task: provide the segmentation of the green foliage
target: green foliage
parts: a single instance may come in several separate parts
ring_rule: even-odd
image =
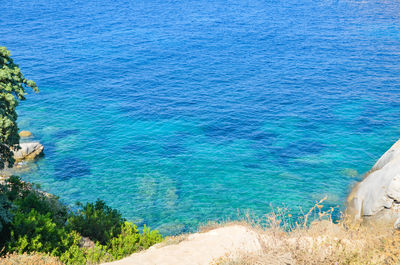
[[[33,209],[27,214],[22,212],[17,212],[14,217],[11,227],[10,239],[7,245],[7,249],[10,251],[15,251],[21,254],[27,252],[44,252],[55,256],[59,256],[67,250],[73,242],[65,228],[58,226],[51,218],[51,213],[41,214]]]
[[[2,185],[2,189],[3,193],[7,196],[10,201],[14,201],[18,198],[19,198],[23,196],[23,192],[30,190],[31,188],[32,187],[27,184],[28,183],[22,182],[20,178],[16,176],[11,176],[6,180],[5,185]]]
[[[148,228],[146,225],[144,225],[143,232],[140,238],[139,244],[141,248],[146,249],[150,247],[152,245],[161,242],[163,238],[162,237],[160,233],[156,230],[151,230],[149,226]]]
[[[108,250],[106,246],[103,246],[98,243],[97,242],[95,246],[93,249],[89,249],[87,252],[86,264],[97,264],[114,260],[110,254],[109,255]]]
[[[8,225],[11,221],[12,219],[12,215],[10,211],[12,206],[12,204],[11,203],[3,193],[1,193],[0,196],[0,234],[2,231],[4,226]]]
[[[98,243],[97,242],[93,248],[86,249],[79,246],[79,244],[81,237],[75,230],[70,234],[74,241],[70,248],[60,256],[60,259],[63,263],[68,264],[80,265],[89,264],[97,264],[114,260],[110,254],[108,253],[108,249],[104,246]]]
[[[140,234],[136,226],[129,222],[125,222],[122,227],[121,233],[118,237],[114,237],[111,241],[110,248],[110,252],[114,259],[120,259],[130,254],[139,250],[146,249],[151,246],[162,241],[162,237],[157,230],[152,230],[148,227],[144,226],[143,232],[144,233]]]
[[[80,247],[76,244],[74,244],[65,252],[61,255],[60,259],[63,263],[68,264],[78,265],[93,264],[97,264],[105,262],[114,261],[113,257],[106,251],[108,251],[106,247],[97,243],[96,243],[94,247],[89,249],[85,249]]]
[[[18,127],[16,122],[17,118],[16,108],[20,100],[24,100],[26,94],[25,89],[29,87],[37,92],[38,90],[36,84],[31,80],[25,79],[18,65],[14,63],[10,56],[10,52],[4,47],[0,47],[0,169],[4,168],[7,163],[10,167],[14,164],[13,153],[10,147],[18,146],[19,142]]]
[[[4,185],[0,185],[0,253],[1,253],[4,246],[9,237],[10,223],[11,225],[13,215],[12,212],[13,208],[14,208],[12,203],[9,199],[7,195],[8,190],[6,186]]]
[[[106,244],[114,236],[118,236],[121,232],[121,227],[125,221],[117,210],[113,209],[106,205],[104,201],[98,200],[94,203],[87,203],[84,205],[78,202],[78,205],[80,208],[76,214],[72,214],[68,221],[69,226],[74,230],[78,231],[82,235],[90,238],[102,244]]]
[[[11,177],[4,185],[0,185],[0,217],[3,224],[7,223],[0,235],[0,249],[5,248],[6,252],[28,253],[39,252],[59,257],[64,264],[95,264],[120,259],[136,251],[145,249],[162,240],[162,236],[157,232],[145,226],[141,235],[136,226],[124,220],[118,211],[109,207],[102,201],[98,199],[95,203],[79,204],[80,208],[76,213],[68,211],[64,205],[59,202],[58,198],[35,189],[33,185],[23,182],[17,177]],[[80,246],[82,235],[88,237],[95,242],[95,246],[88,249]]]
[[[139,243],[141,236],[136,226],[129,222],[125,222],[122,227],[120,235],[111,239],[110,250],[111,255],[116,259],[120,259],[138,250],[139,246]]]
[[[22,182],[20,178],[15,176],[11,176],[7,181],[7,192],[5,192],[9,200],[13,202],[15,206],[17,206],[18,211],[28,213],[34,208],[38,213],[45,214],[49,213],[52,220],[58,224],[63,225],[67,219],[68,215],[67,207],[60,202],[57,197],[40,191],[34,188],[32,184]]]
[[[71,244],[67,250],[65,252],[60,255],[60,259],[63,263],[68,264],[86,264],[86,262],[85,251],[79,245],[81,238],[81,237],[76,231],[72,231],[69,235],[70,236]]]

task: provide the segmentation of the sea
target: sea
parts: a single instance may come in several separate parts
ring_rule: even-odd
[[[298,217],[327,195],[323,209],[335,208],[336,219],[345,208],[346,197],[350,189],[388,148],[400,138],[400,2],[396,0],[220,0],[73,0],[65,1],[43,0],[0,0],[0,46],[6,46],[26,77],[35,81],[40,89],[38,94],[28,91],[27,99],[18,106],[20,129],[32,131],[34,137],[22,141],[39,141],[45,146],[45,156],[15,173],[24,180],[36,183],[74,208],[75,202],[92,202],[99,198],[121,212],[125,218],[141,227],[145,224],[168,235],[194,231],[206,223],[230,221],[245,218],[260,220],[273,210],[280,208]]]

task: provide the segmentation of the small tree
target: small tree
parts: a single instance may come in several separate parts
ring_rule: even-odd
[[[98,199],[95,203],[86,203],[84,206],[81,202],[76,204],[80,208],[77,213],[73,213],[67,221],[71,229],[77,231],[82,235],[98,242],[103,245],[107,245],[114,236],[118,236],[121,232],[121,228],[124,224],[125,220],[119,211],[110,207],[106,205],[104,201]]]
[[[11,147],[19,147],[19,137],[18,132],[16,107],[17,107],[20,100],[25,100],[25,96],[26,94],[25,89],[29,87],[33,89],[36,93],[38,91],[37,86],[32,80],[25,79],[18,65],[14,63],[10,56],[10,52],[4,47],[0,47],[0,169],[4,168],[6,163],[10,168],[14,163],[13,154]]]

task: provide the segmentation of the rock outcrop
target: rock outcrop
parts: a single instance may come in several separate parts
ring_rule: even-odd
[[[372,168],[366,175],[364,179],[354,187],[347,200],[348,206],[347,213],[357,219],[376,220],[380,220],[392,222],[396,228],[400,223],[400,140],[398,140],[375,164]]]
[[[43,145],[38,142],[31,142],[27,143],[20,143],[20,149],[16,150],[13,150],[14,155],[14,159],[18,162],[25,160],[32,160],[42,155],[44,149]]]

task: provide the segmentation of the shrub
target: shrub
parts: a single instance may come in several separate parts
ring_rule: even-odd
[[[11,222],[12,218],[11,209],[12,205],[11,203],[4,194],[0,194],[0,232],[2,232],[4,226],[8,225]]]
[[[0,232],[0,249],[8,251],[17,251],[21,253],[25,251],[56,251],[58,254],[57,246],[53,246],[53,242],[36,244],[45,240],[46,236],[51,237],[61,237],[57,234],[61,231],[67,232],[64,227],[68,214],[66,206],[59,202],[58,198],[35,189],[34,185],[24,182],[18,177],[12,176],[4,184],[0,185],[0,207],[1,223],[7,225]]]
[[[73,231],[69,234],[71,241],[72,241],[70,246],[65,252],[60,255],[60,260],[65,263],[68,264],[85,264],[86,262],[85,252],[84,249],[79,246],[80,240],[81,242],[81,237],[77,232]]]
[[[162,237],[158,230],[151,230],[150,227],[145,226],[147,225],[144,225],[143,232],[140,238],[140,240],[139,244],[142,249],[146,249],[155,244],[161,242],[163,238]]]
[[[104,245],[108,243],[112,237],[117,236],[121,233],[121,228],[125,220],[123,219],[121,215],[117,210],[113,209],[106,205],[104,201],[98,200],[94,203],[86,203],[86,205],[79,203],[77,204],[80,208],[77,213],[73,213],[68,220],[68,224],[71,229],[76,231],[83,235]]]
[[[66,207],[59,202],[56,198],[52,197],[48,197],[36,191],[30,191],[25,194],[22,198],[17,199],[14,203],[18,206],[19,210],[28,213],[33,209],[42,214],[49,214],[52,220],[59,225],[64,225],[68,217],[68,212]]]
[[[122,258],[138,250],[139,246],[139,243],[141,236],[136,226],[129,222],[125,222],[122,227],[120,235],[111,239],[110,252],[114,259],[118,259]]]
[[[114,260],[112,256],[108,253],[108,249],[104,246],[99,244],[100,243],[96,243],[95,247],[93,249],[89,249],[87,252],[87,255],[86,264],[97,264],[105,262],[113,261]]]
[[[110,248],[110,252],[114,259],[120,259],[130,254],[139,250],[146,249],[151,246],[162,241],[162,237],[157,230],[150,231],[152,230],[150,228],[145,226],[141,235],[136,226],[129,222],[125,222],[122,227],[120,235],[111,239]]]
[[[41,252],[50,254],[55,256],[59,256],[69,248],[73,241],[65,228],[57,225],[51,218],[51,213],[42,214],[33,209],[27,214],[23,212],[17,212],[14,217],[11,225],[10,238],[6,248],[10,252],[17,252],[21,254],[27,252]]]
[[[68,215],[68,211],[66,206],[61,203],[57,197],[40,191],[36,189],[34,185],[28,183],[22,182],[20,178],[15,176],[11,176],[6,182],[6,184],[3,189],[5,189],[5,194],[9,200],[13,202],[13,204],[17,206],[18,211],[28,213],[33,209],[42,214],[50,213],[52,220],[58,224],[63,225],[67,219]]]
[[[96,243],[94,247],[88,249],[81,247],[79,247],[79,243],[81,239],[80,235],[74,231],[70,234],[73,239],[73,243],[68,250],[61,255],[60,260],[66,264],[80,265],[91,264],[97,264],[114,260],[112,256],[108,253],[108,249],[104,246]]]
[[[79,247],[80,235],[76,233],[75,242],[68,250],[61,255],[60,260],[66,264],[80,265],[91,264],[97,264],[105,262],[110,262],[116,259],[109,253],[109,248],[98,243],[97,242],[93,248],[86,249],[86,248]]]
[[[9,237],[9,227],[12,220],[12,215],[11,211],[12,209],[12,205],[11,203],[4,194],[5,193],[1,193],[0,196],[0,253],[2,252],[2,248]],[[2,191],[0,190],[0,192],[4,192]]]
[[[94,203],[78,204],[79,208],[77,212],[70,212],[67,207],[60,202],[58,198],[52,195],[39,191],[36,186],[21,181],[20,177],[11,177],[4,185],[0,184],[0,241],[0,250],[10,253],[19,253],[21,258],[28,253],[43,253],[61,258],[56,262],[62,262],[66,264],[95,264],[122,258],[138,250],[147,248],[151,245],[160,242],[162,238],[158,231],[151,231],[146,225],[141,235],[136,226],[131,223],[126,222],[118,211],[109,207],[102,200],[98,200]],[[80,246],[82,235],[95,241],[94,247],[88,249]],[[6,261],[11,262],[16,259]]]

